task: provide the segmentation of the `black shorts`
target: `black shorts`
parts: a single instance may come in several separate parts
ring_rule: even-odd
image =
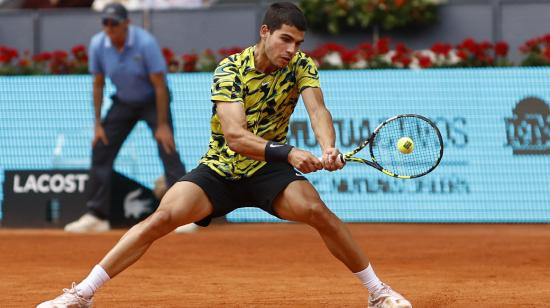
[[[272,207],[273,202],[279,193],[292,182],[298,180],[307,180],[301,173],[293,168],[290,164],[284,163],[268,163],[250,177],[237,180],[228,180],[218,174],[207,166],[202,164],[181,178],[180,181],[188,181],[194,183],[203,189],[209,198],[213,208],[213,212],[207,217],[195,223],[205,227],[209,225],[212,218],[223,216],[238,208],[245,207],[257,207],[277,217]]]

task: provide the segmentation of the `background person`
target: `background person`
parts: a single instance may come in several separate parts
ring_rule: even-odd
[[[67,232],[101,232],[109,230],[110,199],[111,183],[114,161],[124,141],[138,121],[143,120],[153,132],[158,145],[158,151],[163,164],[168,186],[170,186],[186,173],[185,168],[181,161],[174,141],[172,119],[169,104],[170,99],[166,79],[166,65],[159,46],[152,35],[139,27],[130,24],[126,8],[117,2],[105,7],[102,18],[103,30],[92,37],[90,45],[90,71],[93,75],[93,96],[95,116],[95,131],[93,140],[92,161],[90,172],[90,197],[87,203],[89,211],[78,220],[65,226]],[[101,120],[101,110],[105,81],[105,77],[109,77],[116,88],[116,92],[112,97],[113,103],[105,118]]]

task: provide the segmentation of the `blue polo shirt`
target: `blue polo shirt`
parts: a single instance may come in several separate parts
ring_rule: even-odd
[[[108,77],[116,88],[116,96],[122,101],[129,103],[139,104],[155,101],[155,95],[153,86],[149,78],[149,74],[156,73],[167,73],[166,64],[160,48],[154,37],[149,33],[143,29],[133,25],[129,25],[128,34],[123,50],[119,52],[112,44],[110,39],[103,31],[97,34],[92,37],[89,50],[89,69],[91,74],[102,74]]]

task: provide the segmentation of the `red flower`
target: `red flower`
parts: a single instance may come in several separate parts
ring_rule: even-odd
[[[343,53],[347,51],[345,47],[336,43],[332,42],[330,42],[323,45],[323,46],[327,51],[332,52],[336,52]]]
[[[328,54],[332,52],[334,52],[339,53],[341,57],[344,57],[347,52],[348,54],[348,50],[343,46],[336,43],[330,42],[322,45],[317,48],[310,53],[311,57],[312,57],[318,61],[322,66],[323,62],[323,58]]]
[[[86,63],[88,62],[88,57],[86,51],[86,47],[83,45],[76,45],[78,46],[74,46],[71,50],[72,53],[77,62]]]
[[[538,38],[533,38],[535,39],[531,39],[525,42],[525,44],[520,47],[520,51],[523,53],[526,53],[535,52],[538,50],[538,46],[539,42]]]
[[[420,55],[418,56],[419,66],[422,68],[427,68],[432,66],[432,63],[430,58],[426,56]]]
[[[164,47],[166,48],[162,48],[162,53],[166,63],[168,66],[171,63],[174,57],[174,53],[171,49]]]
[[[367,42],[359,44],[358,48],[363,50],[367,50],[372,51],[373,49],[373,48],[372,44],[371,44]]]
[[[456,55],[462,60],[466,60],[468,58],[468,54],[463,50],[457,50]]]
[[[486,41],[484,41],[479,44],[480,49],[484,50],[491,49],[493,46],[490,42]]]
[[[478,46],[474,39],[470,38],[467,38],[459,45],[459,49],[460,48],[466,49],[474,53],[478,50]]]
[[[384,54],[388,52],[389,50],[390,39],[388,38],[380,38],[376,43],[376,49],[379,55],[380,54]]]
[[[499,41],[501,42],[497,42],[494,47],[495,49],[495,55],[498,57],[506,57],[508,53],[509,47],[507,43],[503,41]]]
[[[9,58],[7,54],[0,53],[0,63],[6,63],[10,62],[11,59]]]
[[[186,72],[194,72],[198,60],[198,56],[195,54],[185,54],[182,56],[183,64],[183,71]]]
[[[83,63],[88,63],[88,57],[85,53],[83,56],[82,54],[78,60]]]
[[[37,54],[32,57],[32,60],[36,62],[42,62],[49,61],[52,57],[53,56],[49,53],[47,52],[43,52],[38,54]]]
[[[0,46],[0,62],[5,63],[11,62],[12,59],[18,58],[19,55],[18,50],[3,46]]]
[[[18,62],[18,66],[22,67],[26,67],[30,66],[30,61],[26,59],[22,59]]]
[[[84,45],[75,45],[71,50],[73,55],[77,56],[78,55],[86,52],[86,49]]]
[[[57,50],[52,53],[52,56],[54,60],[64,60],[68,57],[68,53],[65,51],[61,50]]]
[[[398,43],[395,48],[397,53],[402,54],[408,53],[410,50],[406,45],[402,43]]]
[[[358,47],[362,54],[365,60],[370,60],[376,55],[376,51],[375,51],[373,46],[369,43],[361,43]]]
[[[358,61],[358,58],[359,50],[350,50],[352,51],[348,51],[341,53],[342,61],[347,64],[353,64],[353,63]]]
[[[214,56],[214,52],[210,49],[206,49],[204,52],[205,55],[208,56]]]
[[[429,49],[437,55],[448,56],[448,55],[452,48],[452,46],[448,44],[442,43],[436,43],[432,45],[433,46]]]
[[[229,48],[222,48],[218,50],[218,53],[224,58],[228,57],[234,54],[239,53],[243,50],[241,47],[233,47]]]

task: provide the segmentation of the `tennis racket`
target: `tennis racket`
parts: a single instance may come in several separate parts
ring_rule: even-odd
[[[436,125],[430,120],[424,116],[413,114],[403,114],[389,118],[376,127],[374,131],[367,140],[361,143],[357,148],[352,151],[339,156],[343,162],[354,162],[366,164],[390,176],[403,179],[416,178],[427,174],[435,169],[442,159],[444,146],[441,134]],[[401,152],[397,145],[399,140],[404,137],[408,137],[413,143],[414,150],[407,154]],[[368,145],[371,160],[357,157],[354,156]]]

